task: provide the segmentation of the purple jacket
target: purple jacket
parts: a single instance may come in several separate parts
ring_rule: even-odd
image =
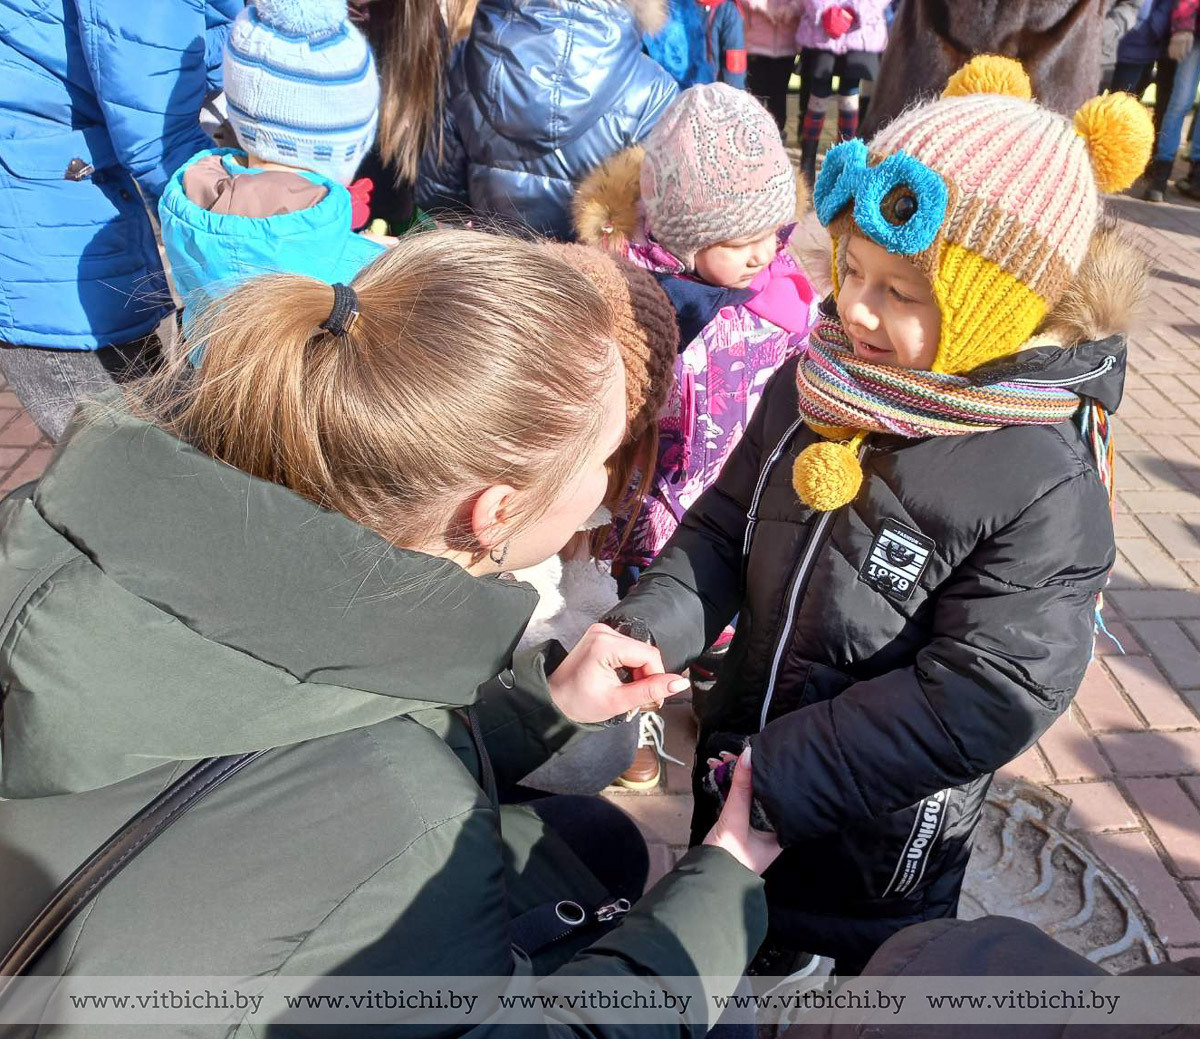
[[[615,528],[605,554],[621,565],[643,567],[650,563],[675,530],[685,511],[715,479],[742,435],[758,403],[767,380],[783,362],[803,348],[816,318],[817,295],[786,247],[792,228],[780,233],[780,250],[771,269],[795,276],[808,298],[802,330],[788,332],[752,309],[757,294],[751,290],[720,289],[686,275],[682,263],[654,242],[632,243],[626,247],[626,258],[655,272],[676,309],[684,346],[676,362],[674,387],[659,425],[658,463],[648,496],[631,533],[617,553],[624,530]]]
[[[854,51],[882,53],[886,45],[888,36],[886,13],[890,0],[801,0],[801,14],[796,36],[797,49],[811,48],[828,51],[839,55]],[[840,6],[851,10],[855,16],[854,23],[846,33],[837,39],[830,38],[825,29],[822,20],[827,8]]]

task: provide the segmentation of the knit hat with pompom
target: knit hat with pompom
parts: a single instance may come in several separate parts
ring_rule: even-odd
[[[381,90],[371,49],[358,29],[348,22],[346,0],[258,0],[238,13],[225,48],[223,79],[230,121],[242,149],[262,159],[314,171],[347,185],[375,139]]]
[[[953,74],[941,98],[903,112],[868,143],[849,140],[829,150],[814,187],[814,209],[832,237],[834,292],[839,293],[849,235],[861,235],[894,254],[904,255],[928,278],[942,319],[933,372],[963,375],[986,363],[1021,350],[1079,271],[1099,219],[1101,194],[1130,187],[1149,159],[1153,141],[1152,121],[1139,100],[1127,94],[1105,94],[1087,101],[1070,120],[1034,102],[1029,78],[1018,61],[982,54]],[[850,430],[819,431],[831,439],[808,447],[797,459],[793,476],[798,495],[812,507],[828,511],[852,500],[863,478],[856,453],[863,434]]]

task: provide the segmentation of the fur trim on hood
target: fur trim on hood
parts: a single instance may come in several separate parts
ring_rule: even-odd
[[[1105,217],[1094,233],[1082,265],[1062,297],[1047,316],[1036,334],[1038,339],[1052,341],[1066,347],[1129,331],[1146,296],[1150,268],[1149,259],[1114,217]]]
[[[638,239],[641,231],[640,190],[640,173],[645,151],[641,146],[634,146],[618,153],[596,168],[580,182],[576,189],[572,204],[574,226],[577,237],[583,243],[620,252],[629,241]],[[797,175],[795,219],[798,223],[810,211],[811,199],[803,178]]]

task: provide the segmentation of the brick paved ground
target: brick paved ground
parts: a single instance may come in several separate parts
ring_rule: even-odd
[[[1001,777],[1019,777],[1048,786],[1071,802],[1067,824],[1132,886],[1172,956],[1200,955],[1200,636],[1200,208],[1179,202],[1156,206],[1125,197],[1113,203],[1154,261],[1153,289],[1138,332],[1132,337],[1126,395],[1116,424],[1119,558],[1106,598],[1108,626],[1126,650],[1123,656],[1104,639],[1073,707],[1037,745],[1002,771]],[[661,788],[650,795],[609,794],[638,819],[650,841],[655,871],[665,871],[686,842],[690,806],[688,770],[669,765]],[[669,751],[688,759],[695,728],[686,704],[666,708]],[[801,229],[806,240],[821,246],[824,234],[811,218]]]

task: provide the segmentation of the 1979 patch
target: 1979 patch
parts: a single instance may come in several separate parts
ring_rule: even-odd
[[[860,571],[860,579],[880,592],[898,601],[905,601],[910,597],[927,566],[935,545],[931,539],[891,519],[886,519],[883,523],[872,544],[866,560]]]

